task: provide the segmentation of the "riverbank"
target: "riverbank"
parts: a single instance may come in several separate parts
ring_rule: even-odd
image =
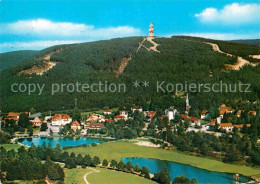
[[[260,175],[260,168],[234,164],[230,164],[204,157],[195,156],[189,155],[184,153],[171,150],[166,150],[158,148],[139,146],[130,141],[118,141],[116,142],[109,142],[100,144],[96,147],[92,147],[82,148],[82,147],[67,149],[69,153],[73,152],[76,154],[80,154],[84,155],[87,153],[93,156],[99,156],[101,160],[105,159],[112,160],[112,159],[119,160],[125,157],[136,157],[151,158],[163,160],[171,161],[183,164],[187,164],[198,168],[205,169],[211,171],[223,172],[228,173],[237,173],[246,176],[250,177],[257,176],[258,179]]]

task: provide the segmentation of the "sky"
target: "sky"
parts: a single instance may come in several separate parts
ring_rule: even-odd
[[[223,0],[0,0],[0,53],[19,50],[39,50],[53,45],[111,39],[112,38],[134,36],[143,36],[148,35],[149,22],[153,22],[156,36],[168,37],[176,35],[190,35],[222,40],[243,39],[260,39],[260,0],[247,0],[243,1]]]

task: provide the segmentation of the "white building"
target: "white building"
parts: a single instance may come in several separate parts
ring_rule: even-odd
[[[113,113],[109,110],[105,110],[104,113],[104,115],[111,115]]]
[[[171,107],[170,108],[165,110],[165,115],[167,115],[167,116],[169,120],[169,121],[174,120],[175,116],[178,112],[173,106]]]
[[[120,111],[120,116],[125,116],[125,120],[129,119],[128,118],[128,112],[126,111]]]
[[[69,115],[65,114],[55,114],[52,118],[52,122],[50,123],[54,126],[59,126],[69,124],[73,121],[72,120]]]

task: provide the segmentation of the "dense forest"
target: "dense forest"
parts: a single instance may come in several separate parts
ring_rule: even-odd
[[[234,42],[244,44],[258,46],[260,46],[260,39],[247,39],[243,40],[231,40],[231,42]]]
[[[251,93],[235,92],[225,92],[219,93],[209,92],[189,92],[191,107],[191,115],[198,116],[202,109],[208,109],[213,106],[218,107],[221,103],[234,104],[234,100],[244,100],[255,101],[259,99],[260,95],[260,65],[254,67],[246,66],[238,71],[231,71],[227,72],[223,71],[225,64],[234,64],[236,61],[236,57],[229,57],[223,54],[213,51],[212,46],[200,42],[209,41],[207,39],[188,37],[156,38],[153,40],[160,45],[156,48],[161,51],[160,53],[149,51],[142,47],[137,53],[136,51],[143,38],[141,37],[124,38],[78,44],[56,46],[48,48],[38,52],[32,57],[24,60],[13,67],[6,70],[0,74],[1,96],[1,108],[3,112],[14,111],[28,111],[32,106],[38,111],[48,111],[50,110],[61,111],[68,109],[73,109],[75,104],[75,99],[77,99],[77,107],[84,111],[109,108],[123,106],[126,104],[135,105],[144,105],[152,100],[160,97],[173,95],[175,91],[166,92],[162,91],[157,92],[157,82],[190,84],[191,83],[201,84],[206,83],[212,84],[221,82],[229,84],[238,84],[239,81],[251,84],[250,89]],[[126,86],[126,92],[76,92],[60,91],[52,95],[51,88],[53,83],[64,84],[86,83],[91,84],[100,82],[109,84],[113,83],[118,84],[124,83]],[[226,52],[239,56],[247,57],[250,54],[259,54],[259,47],[229,42],[210,40],[213,43],[219,44],[220,49]],[[43,63],[42,57],[47,54],[58,50],[62,50],[51,56],[50,60],[57,62],[57,65],[42,75],[17,75],[19,71]],[[33,83],[41,85],[46,84],[43,91],[40,96],[38,91],[29,95],[27,93],[15,93],[10,90],[13,83],[24,83],[27,85]],[[132,57],[122,73],[117,77],[115,71],[118,69],[123,58],[127,58]],[[141,85],[139,88],[133,87],[133,82],[137,80]],[[141,82],[149,81],[149,88],[143,87]],[[149,42],[144,43],[147,47],[151,46]],[[188,41],[192,39],[199,42]]]
[[[22,51],[18,51],[3,53],[0,54],[0,71],[13,66],[27,58],[32,57],[35,53],[36,55],[37,51],[28,50],[24,50]]]

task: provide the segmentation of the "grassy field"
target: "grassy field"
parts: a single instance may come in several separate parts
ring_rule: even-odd
[[[99,172],[94,172],[90,169],[86,168],[87,169],[78,168],[74,168],[76,169],[65,169],[65,179],[64,183],[67,184],[85,184],[84,177],[86,173],[92,172],[94,173],[89,174],[87,177],[87,181],[91,184],[105,184],[103,183],[110,184],[122,184],[122,181],[127,181],[127,183],[132,184],[149,184],[156,183],[152,181],[138,176],[121,172],[118,172],[101,168],[96,168],[94,169],[101,171]]]
[[[90,184],[94,183],[97,184],[121,184],[127,181],[128,184],[156,184],[153,181],[131,174],[120,172],[110,170],[101,168],[97,168],[100,172],[93,173],[87,176],[87,179]]]
[[[92,170],[88,169],[79,168],[71,169],[67,169],[65,168],[64,170],[65,174],[65,178],[64,183],[67,184],[85,184],[84,177],[85,174],[89,172],[92,172]]]
[[[19,148],[20,147],[22,146],[18,144],[1,144],[0,147],[4,147],[7,151],[12,149],[16,149],[15,150]]]
[[[100,144],[96,147],[91,147],[85,148],[81,147],[68,149],[67,152],[73,152],[76,154],[80,154],[84,155],[89,154],[92,156],[99,156],[102,161],[105,158],[109,160],[114,159],[118,161],[123,157],[141,157],[152,158],[171,161],[186,164],[200,168],[205,169],[212,171],[224,172],[231,173],[237,173],[242,174],[246,176],[252,176],[260,174],[260,168],[255,168],[247,166],[241,165],[223,163],[223,162],[203,157],[193,156],[182,153],[175,151],[163,150],[163,149],[147,147],[139,146],[132,143],[134,142],[119,141],[121,142],[109,142]]]

